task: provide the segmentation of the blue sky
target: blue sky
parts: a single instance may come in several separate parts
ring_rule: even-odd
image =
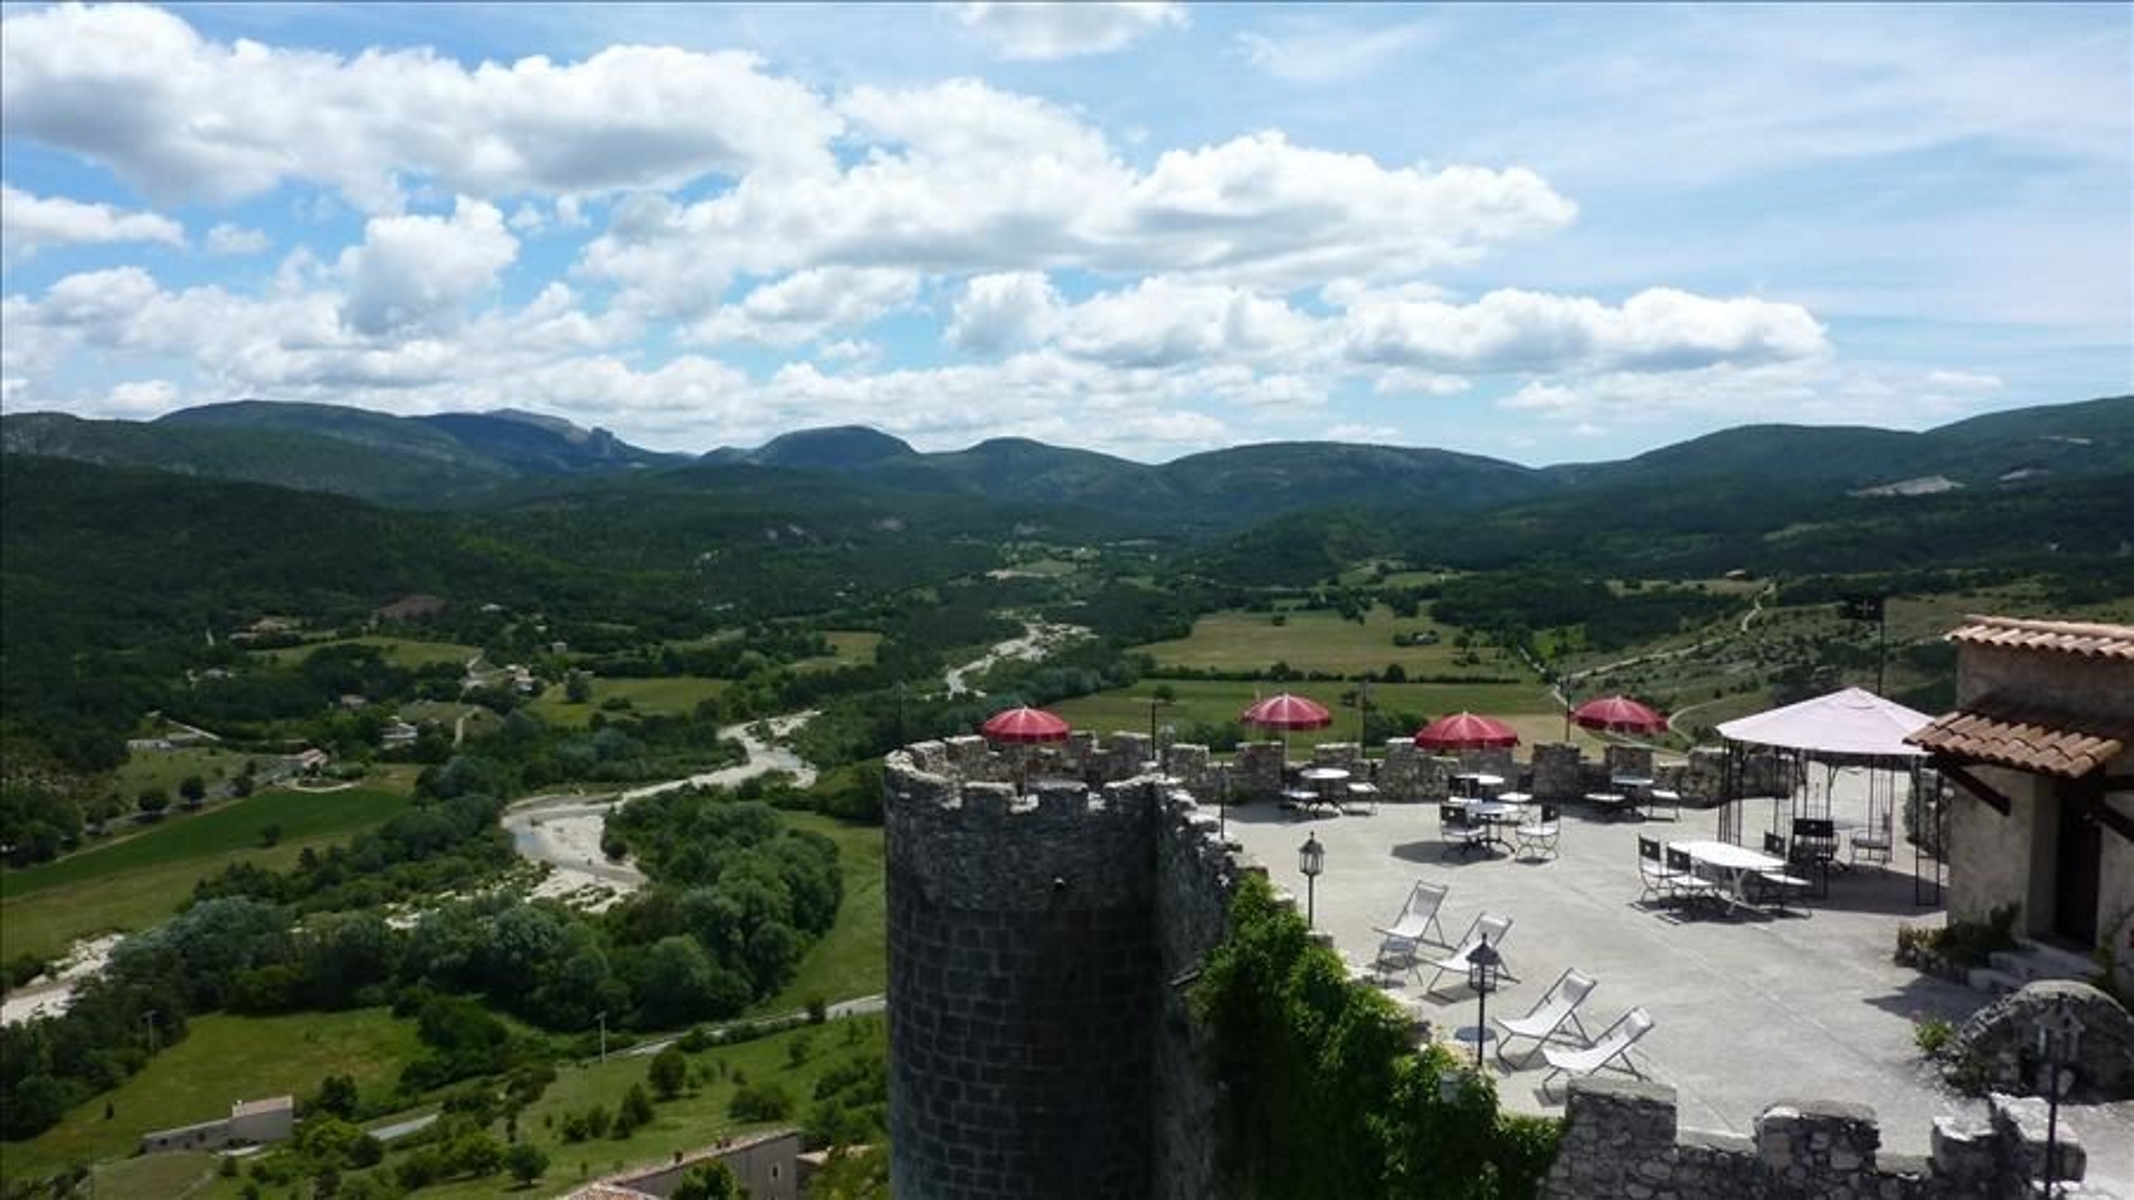
[[[1153,461],[1230,444],[1318,438],[1448,447],[1532,464],[1619,457],[1730,425],[1773,420],[1921,428],[1985,411],[2134,391],[2134,6],[1281,6],[1277,5],[233,6],[6,6],[0,46],[0,392],[6,410],[134,418],[240,397],[344,403],[404,414],[512,407],[561,416],[661,450],[756,444],[790,428],[865,422],[932,450],[1021,435]]]

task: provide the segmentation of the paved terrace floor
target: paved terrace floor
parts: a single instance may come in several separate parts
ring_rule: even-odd
[[[1372,927],[1392,924],[1412,883],[1427,879],[1450,887],[1439,919],[1453,942],[1484,909],[1514,918],[1504,953],[1517,977],[1488,999],[1491,1016],[1524,1014],[1565,968],[1576,967],[1599,981],[1582,1017],[1595,1037],[1618,1015],[1642,1004],[1657,1022],[1633,1053],[1640,1071],[1677,1089],[1681,1127],[1751,1134],[1757,1114],[1780,1099],[1845,1101],[1870,1105],[1879,1116],[1885,1150],[1926,1156],[1934,1116],[1984,1112],[1984,1105],[1945,1088],[1914,1046],[1914,1020],[1933,1015],[1959,1022],[1991,998],[1894,964],[1892,956],[1899,924],[1941,925],[1943,911],[1915,904],[1910,848],[1903,845],[1890,869],[1866,865],[1834,876],[1827,898],[1812,898],[1794,915],[1695,916],[1640,899],[1637,836],[1682,840],[1716,837],[1717,812],[1685,809],[1677,819],[1599,821],[1573,806],[1565,812],[1558,859],[1442,857],[1436,805],[1384,805],[1372,813],[1303,818],[1265,802],[1229,808],[1227,835],[1268,867],[1272,881],[1306,899],[1296,853],[1309,832],[1325,846],[1325,869],[1316,886],[1316,921],[1358,969],[1372,961],[1380,939]],[[2089,1151],[2091,1182],[2134,1198],[2134,1102],[2062,1109]],[[1546,1096],[1539,1087],[1547,1067],[1529,1041],[1515,1040],[1503,1062],[1490,1042],[1487,1060],[1504,1103],[1516,1111],[1561,1114],[1561,1077]],[[1446,1033],[1474,1026],[1477,1000],[1462,978],[1448,973],[1432,995],[1423,977],[1380,981],[1391,996]],[[1758,801],[1746,811],[1744,841],[1760,842],[1772,808]],[[1832,809],[1842,828],[1859,820],[1858,797],[1839,796]]]

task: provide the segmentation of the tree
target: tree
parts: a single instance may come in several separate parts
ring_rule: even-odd
[[[166,790],[158,786],[152,786],[143,789],[138,796],[137,805],[141,813],[151,816],[158,816],[168,809],[171,803],[170,797]]]
[[[321,1080],[319,1091],[309,1107],[317,1114],[328,1115],[351,1120],[356,1114],[358,1102],[358,1088],[352,1077],[345,1074],[329,1074]]]
[[[669,1200],[736,1200],[744,1194],[738,1181],[729,1167],[722,1161],[712,1160],[695,1165],[687,1174],[671,1195]]]
[[[591,678],[583,671],[572,670],[566,677],[565,692],[567,701],[574,704],[582,704],[590,701],[592,694]]]
[[[548,1155],[530,1142],[521,1141],[511,1146],[505,1153],[505,1166],[513,1178],[522,1185],[530,1185],[544,1174],[550,1163]]]
[[[504,1148],[496,1139],[484,1133],[470,1132],[454,1140],[448,1152],[451,1173],[483,1177],[494,1173],[504,1165]]]
[[[183,778],[179,786],[179,793],[189,807],[196,807],[204,801],[206,794],[206,784],[199,774],[189,774]]]
[[[687,1077],[687,1059],[677,1046],[670,1044],[655,1056],[650,1065],[647,1078],[661,1101],[672,1100],[684,1087]]]
[[[783,1086],[773,1081],[739,1087],[732,1099],[728,1113],[734,1120],[744,1122],[763,1122],[784,1120],[791,1114],[793,1107],[792,1097]]]
[[[612,1133],[618,1140],[626,1138],[638,1128],[651,1122],[655,1115],[652,1101],[641,1083],[633,1083],[620,1104]]]

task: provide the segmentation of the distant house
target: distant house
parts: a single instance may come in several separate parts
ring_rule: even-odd
[[[721,1160],[734,1172],[750,1200],[797,1200],[800,1192],[800,1132],[787,1129],[738,1138],[722,1139],[719,1144],[686,1154],[678,1152],[672,1162],[649,1168],[637,1168],[614,1174],[567,1193],[565,1200],[654,1200],[672,1193],[692,1168],[705,1161]]]
[[[1948,824],[1951,920],[1980,920],[1998,906],[2018,906],[2017,932],[2066,940],[2088,950],[2106,937],[2123,938],[2118,961],[2134,963],[2134,926],[2126,915],[2134,912],[2134,626],[1975,616],[1946,636],[1959,647],[1957,708],[1906,739],[1928,751],[1941,774],[1957,786]]]
[[[385,622],[409,621],[442,613],[449,605],[444,598],[426,594],[409,594],[373,611],[374,619]]]
[[[359,694],[350,693],[339,696],[337,703],[340,708],[347,711],[355,711],[367,706],[369,699]]]
[[[327,752],[314,748],[308,748],[297,754],[286,756],[281,760],[291,774],[313,774],[323,769],[331,759]]]
[[[289,1138],[293,1132],[295,1117],[293,1096],[285,1095],[264,1100],[235,1102],[227,1118],[152,1132],[142,1136],[140,1147],[142,1153],[184,1150],[211,1150],[231,1145],[271,1143]]]
[[[380,731],[380,746],[389,749],[405,747],[413,744],[419,737],[418,727],[396,717]]]

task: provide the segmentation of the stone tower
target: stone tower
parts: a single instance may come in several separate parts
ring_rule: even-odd
[[[889,955],[890,1109],[893,1191],[902,1200],[1146,1197],[1158,1192],[1151,1104],[1164,1002],[1156,908],[1156,791],[1145,782],[1114,782],[1094,791],[1080,782],[1040,783],[1023,799],[998,760],[976,738],[918,744],[887,756],[885,778]]]

